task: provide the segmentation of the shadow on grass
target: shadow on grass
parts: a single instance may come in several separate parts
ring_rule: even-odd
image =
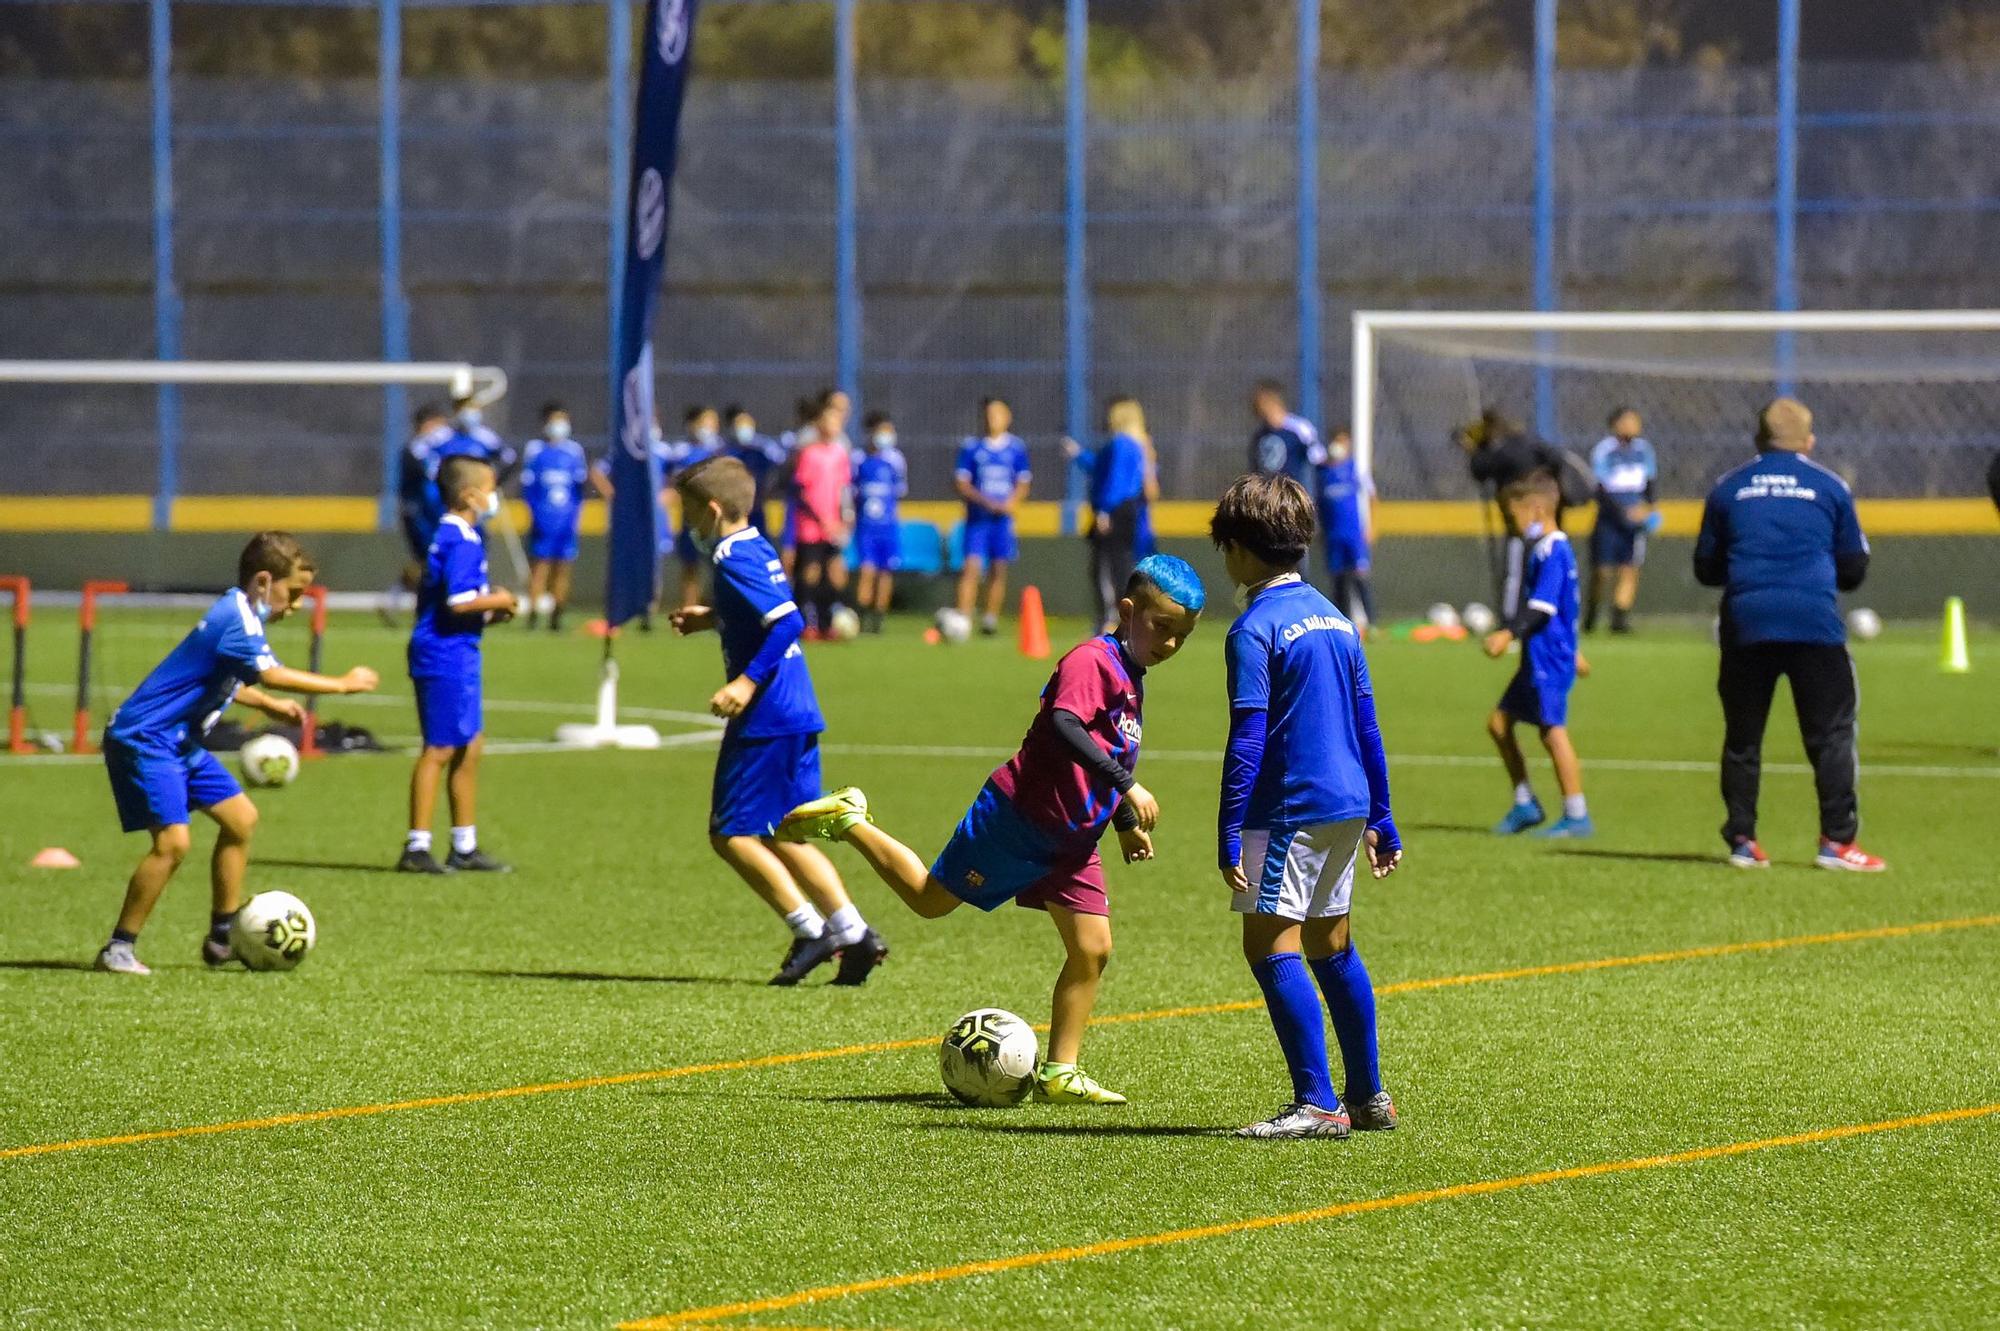
[[[1007,1123],[983,1121],[927,1124],[931,1129],[1006,1134],[1057,1136],[1158,1137],[1224,1137],[1229,1130],[1215,1127],[1159,1124],[1081,1123]]]
[[[328,871],[391,874],[398,872],[393,863],[344,861],[327,861],[275,858],[260,856],[255,856],[255,863],[261,868],[302,869]]]
[[[1608,860],[1695,864],[1717,866],[1724,864],[1720,855],[1697,852],[1669,851],[1641,851],[1586,847],[1565,846],[1556,848],[1556,853],[1564,856]]]
[[[16,960],[0,960],[0,970],[90,971],[94,969],[93,961],[70,959],[60,960],[50,959],[20,959]]]
[[[1397,820],[1398,831],[1417,831],[1459,833],[1491,834],[1491,827],[1486,824],[1439,822],[1409,822]]]
[[[601,983],[669,984],[682,985],[761,985],[765,982],[742,977],[612,973],[592,971],[480,969],[443,970],[435,973],[476,978]]]
[[[866,1104],[916,1107],[953,1110],[965,1108],[948,1094],[938,1091],[913,1091],[907,1092],[813,1096],[793,1096],[785,1098],[827,1104]]]

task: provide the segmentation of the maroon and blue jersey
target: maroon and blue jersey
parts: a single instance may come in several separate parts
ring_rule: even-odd
[[[1016,756],[992,774],[991,782],[1029,823],[1051,834],[1094,843],[1109,823],[1121,795],[1082,765],[1053,722],[1053,712],[1060,709],[1078,717],[1097,744],[1129,773],[1136,769],[1142,736],[1143,674],[1114,636],[1106,634],[1084,642],[1063,656],[1041,696],[1041,706]]]

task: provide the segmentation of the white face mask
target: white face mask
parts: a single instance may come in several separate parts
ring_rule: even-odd
[[[497,490],[489,492],[483,510],[483,516],[490,519],[500,513],[502,501],[499,494]]]
[[[261,622],[268,622],[272,613],[272,609],[267,588],[261,591],[253,591],[249,597],[253,611]]]
[[[1336,463],[1345,462],[1351,455],[1351,446],[1343,444],[1335,444],[1329,447],[1329,455]]]
[[[550,421],[547,426],[545,432],[547,438],[552,441],[559,441],[566,440],[571,435],[571,426],[569,420],[562,418],[558,418]]]
[[[1524,538],[1529,541],[1538,541],[1545,532],[1545,524],[1537,521],[1528,525],[1524,531]]]
[[[1237,610],[1242,610],[1248,607],[1251,597],[1251,590],[1249,586],[1240,584],[1235,587],[1233,594],[1233,600]]]
[[[690,526],[688,533],[691,542],[700,554],[705,557],[713,555],[717,542],[714,536],[706,534]]]
[[[474,407],[468,407],[463,409],[458,413],[457,420],[460,426],[467,429],[475,428],[482,424],[483,416],[481,409]]]
[[[746,424],[738,424],[732,431],[734,438],[738,444],[749,445],[755,438],[754,426]]]
[[[705,447],[713,447],[719,440],[719,433],[713,428],[704,428],[696,431],[694,436],[697,443]]]
[[[897,437],[893,431],[885,430],[874,433],[873,442],[877,449],[887,449],[895,446]]]

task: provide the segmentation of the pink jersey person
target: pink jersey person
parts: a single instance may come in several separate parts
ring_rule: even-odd
[[[794,465],[794,485],[798,499],[796,537],[800,545],[840,545],[846,536],[844,514],[852,479],[851,452],[845,441],[840,439],[821,439],[805,445],[797,452]]]

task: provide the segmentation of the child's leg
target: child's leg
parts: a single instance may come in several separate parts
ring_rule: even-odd
[[[192,843],[188,824],[180,823],[153,829],[150,849],[135,869],[129,881],[114,935],[129,940],[136,937],[147,921],[160,895],[188,853]]]
[[[1003,560],[994,560],[991,566],[991,577],[988,583],[985,605],[985,616],[988,621],[996,621],[1003,612],[1007,593],[1009,563]]]
[[[1379,624],[1372,587],[1372,577],[1370,571],[1358,568],[1353,575],[1356,596],[1359,600],[1362,612],[1371,630]]]
[[[1514,720],[1507,712],[1497,709],[1490,714],[1488,721],[1488,732],[1496,746],[1510,782],[1515,786],[1517,799],[1522,799],[1521,792],[1528,787],[1528,775],[1523,754],[1514,733]],[[1533,799],[1530,793],[1525,799]]]
[[[1580,761],[1568,736],[1566,726],[1542,727],[1541,738],[1554,767],[1559,788],[1566,801],[1582,798],[1583,792]]]
[[[1302,939],[1299,922],[1266,915],[1244,915],[1244,953],[1262,989],[1268,1012],[1291,1075],[1294,1102],[1331,1110],[1337,1103],[1328,1065],[1324,1023],[1312,976],[1301,954]]]
[[[566,608],[571,590],[573,567],[572,561],[562,560],[554,563],[552,573],[552,599],[555,612],[559,613]]]
[[[476,823],[476,802],[479,764],[483,749],[483,734],[475,735],[469,743],[453,751],[449,767],[448,797],[454,835],[455,849],[471,849],[456,846],[459,829],[472,829]]]
[[[1074,1066],[1078,1062],[1082,1037],[1095,1004],[1102,975],[1110,957],[1111,933],[1107,916],[1084,914],[1050,902],[1046,908],[1065,946],[1066,958],[1055,984],[1047,1062]]]
[[[1336,608],[1351,619],[1353,603],[1352,592],[1352,571],[1347,569],[1336,569],[1331,572],[1330,579],[1331,598]]]
[[[924,861],[906,846],[872,823],[863,822],[849,829],[841,839],[857,851],[881,880],[892,889],[914,912],[926,918],[940,918],[961,904],[960,899],[932,877]]]
[[[877,576],[873,606],[878,616],[885,615],[891,606],[893,591],[894,575],[887,571],[880,571]]]
[[[1344,1099],[1364,1102],[1383,1090],[1379,1068],[1375,997],[1371,980],[1351,940],[1348,915],[1309,920],[1304,929],[1304,951],[1327,1004],[1343,1059],[1345,1083]]]
[[[528,609],[527,621],[530,626],[535,624],[543,603],[543,597],[550,583],[551,561],[540,558],[531,560],[527,601]]]
[[[446,768],[454,760],[457,750],[451,746],[427,745],[420,753],[413,768],[410,786],[409,849],[426,851],[430,848],[435,799],[438,783]]]
[[[1601,605],[1611,581],[1612,568],[1604,563],[1593,563],[1584,606],[1583,625],[1586,632],[1595,630],[1599,617]]]
[[[1629,613],[1635,603],[1640,571],[1639,566],[1631,563],[1619,567],[1616,572],[1616,583],[1613,602],[1614,608],[1621,613]]]
[[[786,864],[766,841],[756,836],[711,835],[710,840],[713,849],[773,911],[790,922],[808,912],[816,925],[807,936],[817,936],[819,915],[811,908]]]
[[[964,558],[957,589],[956,606],[959,612],[969,617],[973,612],[976,602],[978,586],[984,571],[984,561],[980,556],[967,553]]]
[[[259,819],[258,810],[247,796],[239,794],[205,810],[218,826],[218,834],[211,861],[212,915],[217,922],[234,916],[241,904],[241,890],[247,871],[249,844]]]
[[[784,864],[795,883],[824,918],[826,931],[834,935],[836,941],[844,944],[859,941],[867,929],[866,922],[849,897],[838,871],[829,858],[814,845],[777,842],[767,838],[764,842]]]
[[[865,609],[873,608],[875,602],[877,583],[881,575],[873,564],[864,561],[859,570],[856,599],[859,606]]]

